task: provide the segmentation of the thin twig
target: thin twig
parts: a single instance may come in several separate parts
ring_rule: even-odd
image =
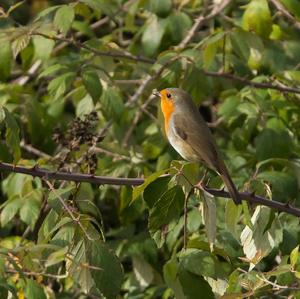
[[[146,181],[142,178],[116,178],[101,176],[97,176],[78,173],[70,173],[50,171],[36,167],[30,168],[15,165],[7,163],[0,163],[0,171],[6,171],[31,175],[31,176],[44,178],[46,180],[52,179],[59,180],[81,182],[88,182],[94,184],[119,185],[133,186],[137,186],[142,184]],[[247,201],[253,204],[263,205],[272,208],[281,212],[285,212],[295,216],[300,217],[300,209],[297,208],[289,204],[282,203],[274,200],[270,200],[252,193],[246,192],[240,192],[239,197],[243,200]],[[204,190],[214,196],[224,198],[231,198],[230,194],[226,191],[222,189],[217,189],[211,188],[207,186],[201,186],[201,189],[198,185],[194,187]]]
[[[101,51],[91,47],[79,41],[72,39],[67,38],[60,36],[52,36],[39,32],[32,32],[31,35],[34,36],[34,35],[41,36],[45,38],[53,40],[67,43],[76,47],[80,49],[84,49],[98,56],[103,56],[121,59],[126,59],[131,60],[135,62],[142,62],[150,64],[154,64],[154,60],[144,57],[134,55],[127,52],[125,53],[119,52]]]
[[[131,125],[127,131],[123,139],[122,144],[125,148],[128,144],[128,142],[132,134],[134,129],[138,123],[143,113],[146,108],[155,98],[155,96],[151,95],[150,95],[146,101],[140,106],[136,113]]]
[[[277,84],[277,85],[269,83],[261,82],[255,82],[245,78],[233,75],[233,74],[221,72],[215,72],[203,70],[204,74],[208,76],[214,77],[218,77],[227,79],[240,82],[246,85],[257,88],[262,89],[272,89],[277,90],[283,92],[289,92],[293,93],[300,94],[300,89]]]
[[[99,147],[99,146],[91,148],[93,149],[90,150],[95,153],[101,153],[106,155],[107,156],[114,158],[114,160],[122,160],[131,161],[130,157],[120,154],[112,152],[106,149],[102,148]]]
[[[68,275],[70,274],[54,275],[56,274],[45,273],[43,272],[23,271],[21,272],[23,275],[30,276],[42,276],[57,279],[64,279],[70,276]],[[16,274],[20,272],[20,271],[9,269],[8,269],[4,271],[7,273],[14,274]]]
[[[107,16],[103,18],[92,24],[91,25],[91,29],[95,30],[96,29],[104,25],[108,22],[109,22],[110,18]],[[55,54],[67,46],[68,46],[68,43],[66,42],[62,42],[53,49],[52,54]],[[75,36],[76,38],[80,38],[85,33],[81,32],[76,32]]]
[[[58,193],[54,187],[49,181],[45,179],[44,181],[45,181],[49,188],[55,195],[59,200],[62,205],[69,215],[74,222],[79,225],[79,226],[89,241],[94,239],[90,238],[88,234],[87,233],[86,229],[85,229],[80,221],[80,217],[78,217],[76,218],[73,213],[70,209],[68,205],[67,205],[62,197]]]
[[[12,81],[14,82],[11,83],[17,84],[22,86],[26,84],[30,79],[38,70],[42,64],[42,62],[41,60],[37,60],[30,68],[27,73],[26,75],[22,75],[22,76]],[[101,26],[108,22],[110,20],[109,17],[104,17],[103,19],[99,20],[91,25],[92,30],[93,29],[96,29]],[[55,54],[62,49],[68,45],[68,43],[66,42],[62,42],[53,49],[52,53]],[[77,32],[75,35],[76,38],[78,38],[82,36],[84,34],[81,32]]]
[[[196,33],[198,30],[203,24],[205,22],[212,19],[222,12],[223,9],[230,4],[231,0],[224,0],[219,4],[214,6],[214,7],[211,12],[211,13],[204,17],[203,15],[198,16],[190,30],[188,32],[186,36],[180,43],[177,47],[178,50],[184,49],[193,38]]]
[[[20,147],[29,153],[36,155],[36,156],[48,159],[52,158],[51,157],[51,156],[33,147],[32,145],[26,144],[24,140],[22,140],[20,144]]]
[[[300,22],[288,11],[280,1],[276,0],[270,0],[270,1],[282,15],[286,17],[288,20],[292,22],[295,27],[295,28],[300,29]]]

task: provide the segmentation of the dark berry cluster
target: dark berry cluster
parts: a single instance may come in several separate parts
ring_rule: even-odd
[[[77,117],[68,125],[66,130],[67,131],[63,132],[58,128],[55,129],[52,137],[55,142],[67,150],[67,154],[60,158],[60,169],[64,167],[69,164],[75,163],[80,166],[87,165],[90,172],[94,172],[96,168],[97,164],[97,159],[96,154],[89,150],[92,147],[103,140],[104,136],[97,133],[95,133],[98,120],[97,112],[93,111],[82,119]],[[83,147],[85,150],[80,159],[74,155],[76,152],[83,151]],[[83,146],[88,145],[88,149]]]

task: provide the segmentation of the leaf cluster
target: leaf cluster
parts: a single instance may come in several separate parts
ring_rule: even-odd
[[[82,172],[113,177],[145,177],[145,183],[137,187],[95,186],[85,183],[54,182],[21,174],[3,174],[1,185],[0,214],[0,298],[196,298],[300,298],[299,220],[292,216],[277,212],[263,206],[235,205],[232,201],[215,198],[207,193],[193,190],[192,186],[200,180],[206,169],[200,165],[178,161],[179,157],[166,141],[159,104],[151,95],[153,88],[181,87],[190,93],[209,124],[237,188],[242,191],[250,191],[270,199],[299,206],[300,165],[299,131],[300,127],[300,94],[284,88],[298,88],[300,80],[299,63],[300,45],[299,41],[300,5],[296,0],[273,0],[229,1],[222,11],[217,11],[221,1],[179,0],[145,0],[13,1],[4,0],[0,7],[0,160],[29,167],[41,166],[54,171]],[[215,173],[208,173],[210,187],[222,188],[222,181]],[[259,83],[268,84],[267,88],[257,88]],[[213,12],[217,12],[212,18],[206,18]],[[182,44],[185,38],[189,39],[187,45]],[[200,23],[194,32],[195,21]]]

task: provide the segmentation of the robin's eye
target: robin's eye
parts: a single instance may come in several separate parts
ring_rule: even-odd
[[[169,98],[171,98],[171,94],[169,93],[166,94],[167,98],[171,99]]]

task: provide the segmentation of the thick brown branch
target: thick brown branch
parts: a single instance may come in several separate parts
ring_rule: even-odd
[[[117,178],[102,176],[96,176],[87,174],[75,173],[57,172],[44,169],[37,167],[29,168],[21,166],[15,166],[11,164],[7,163],[0,163],[0,171],[7,171],[11,172],[27,174],[36,177],[40,177],[46,180],[52,179],[57,180],[71,181],[80,182],[87,182],[95,184],[117,185],[136,186],[143,184],[146,181],[142,178]],[[269,200],[265,198],[251,193],[241,192],[239,194],[241,199],[249,202],[250,203],[267,206],[273,209],[290,214],[295,216],[300,217],[300,209],[287,204],[272,200]],[[214,196],[219,197],[226,198],[230,198],[229,193],[223,190],[216,189],[205,186],[201,186],[201,190],[202,189]]]
[[[57,171],[53,171],[37,167],[30,168],[21,166],[15,166],[11,164],[7,163],[2,163],[1,161],[0,166],[0,171],[5,170],[11,172],[27,174],[35,177],[39,177],[48,180],[52,179],[57,180],[71,181],[78,182],[87,182],[97,184],[116,185],[120,185],[135,186],[140,185],[145,181],[140,178],[118,178],[102,176],[96,176],[88,174],[74,173],[70,173]]]

